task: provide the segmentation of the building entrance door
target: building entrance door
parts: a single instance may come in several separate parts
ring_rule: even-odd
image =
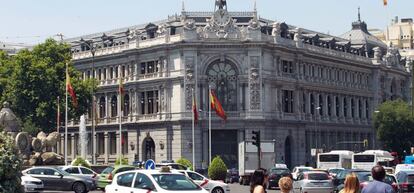
[[[228,168],[238,168],[238,145],[237,130],[225,130],[227,131],[219,130],[212,130],[212,158],[213,158],[218,155],[224,162]]]
[[[142,157],[144,162],[145,160],[151,159],[155,161],[155,144],[154,140],[150,137],[146,137],[143,142],[143,146],[142,144],[143,149],[142,150],[143,155]]]

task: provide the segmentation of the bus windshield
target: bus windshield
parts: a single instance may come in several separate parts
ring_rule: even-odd
[[[322,162],[337,162],[341,161],[339,159],[339,155],[337,154],[328,154],[326,155],[319,155],[319,161]]]
[[[354,155],[354,162],[374,162],[375,160],[375,155]]]

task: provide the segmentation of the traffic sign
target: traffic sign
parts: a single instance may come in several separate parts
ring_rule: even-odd
[[[145,168],[146,170],[153,169],[151,170],[155,169],[155,162],[151,159],[150,159],[146,161],[145,164]]]

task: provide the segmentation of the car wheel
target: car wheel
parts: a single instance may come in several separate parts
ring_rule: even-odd
[[[211,193],[224,193],[224,190],[221,188],[214,188]]]
[[[74,183],[72,188],[75,193],[86,193],[86,187],[83,183],[79,182],[76,182]]]

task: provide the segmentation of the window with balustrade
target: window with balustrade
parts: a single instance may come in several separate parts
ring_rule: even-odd
[[[283,90],[283,112],[288,113],[293,113],[294,111],[294,95],[293,91],[285,90]]]
[[[151,91],[141,92],[140,97],[141,95],[140,104],[140,114],[144,115],[149,114],[155,114],[159,112],[159,91],[157,90],[155,91]]]

